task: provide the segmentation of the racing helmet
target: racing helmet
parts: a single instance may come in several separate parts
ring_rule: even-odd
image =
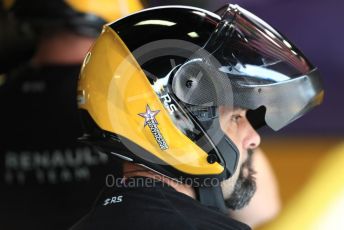
[[[215,178],[221,181],[231,177],[237,168],[239,153],[238,149],[229,137],[221,130],[218,110],[220,106],[240,107],[248,110],[248,118],[253,126],[257,128],[265,124],[275,130],[279,130],[322,102],[323,92],[320,73],[291,42],[261,19],[237,5],[228,5],[214,13],[198,8],[183,6],[171,6],[159,7],[143,10],[104,26],[103,31],[86,56],[80,74],[78,88],[78,104],[85,130],[84,136],[80,139],[101,151],[122,160],[138,164],[171,178],[185,183],[191,177],[194,186],[213,187],[208,184],[209,179]]]
[[[94,0],[51,0],[47,1],[43,0],[2,0],[4,9],[13,14],[16,19],[33,27],[33,29],[39,32],[48,30],[54,31],[58,28],[65,28],[85,36],[95,37],[98,36],[101,31],[102,26],[106,23],[125,16],[131,13],[143,9],[142,3],[138,0],[125,1],[121,0],[104,0],[100,1]]]

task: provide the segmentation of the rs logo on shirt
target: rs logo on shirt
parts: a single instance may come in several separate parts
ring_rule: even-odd
[[[114,196],[110,198],[105,199],[103,205],[104,206],[106,206],[110,204],[113,204],[122,202],[123,197],[122,195],[120,196]]]

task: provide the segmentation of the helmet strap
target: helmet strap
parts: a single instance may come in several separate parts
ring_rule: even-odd
[[[202,186],[195,188],[195,189],[198,194],[198,200],[199,200],[201,204],[215,208],[225,214],[228,214],[228,208],[226,207],[224,199],[222,190],[221,185],[216,185],[218,186],[211,186],[213,187],[207,186]]]

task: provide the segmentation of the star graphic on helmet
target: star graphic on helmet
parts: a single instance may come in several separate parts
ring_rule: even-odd
[[[154,111],[151,110],[148,104],[146,106],[146,112],[144,113],[139,113],[138,115],[144,118],[145,118],[144,128],[148,123],[150,121],[151,121],[155,124],[158,125],[158,121],[157,123],[155,116],[160,112],[160,110]]]

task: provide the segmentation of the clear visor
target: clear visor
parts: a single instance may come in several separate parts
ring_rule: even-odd
[[[220,10],[222,19],[206,44],[191,60],[180,67],[173,79],[172,87],[175,94],[181,101],[190,105],[205,106],[213,106],[226,105],[251,110],[249,118],[256,128],[265,123],[275,130],[279,130],[302,115],[316,105],[321,103],[323,96],[322,83],[318,72],[297,48],[269,25],[251,13],[235,5],[230,5]]]

